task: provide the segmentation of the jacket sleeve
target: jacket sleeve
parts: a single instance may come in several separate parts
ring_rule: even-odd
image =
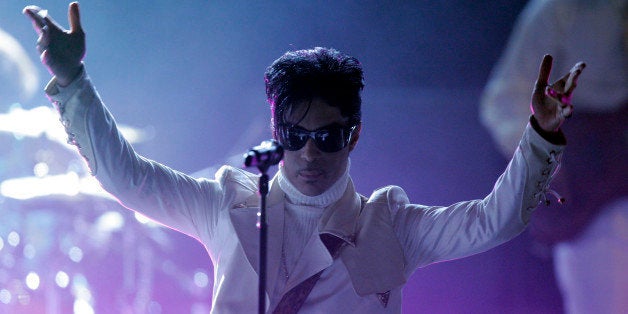
[[[84,70],[67,88],[58,86],[54,77],[46,88],[46,93],[60,114],[60,119],[68,135],[68,142],[76,146],[88,165],[91,174],[95,176],[104,189],[116,197],[123,206],[134,210],[166,226],[180,231],[198,239],[202,236],[210,237],[218,218],[219,210],[226,199],[222,188],[227,176],[224,171],[219,171],[215,180],[196,179],[141,156],[135,152],[133,148],[124,138],[116,126],[116,122],[102,101]]]
[[[528,124],[519,145],[505,171],[498,179],[492,191],[483,199],[461,202],[448,206],[426,206],[410,204],[402,189],[398,189],[397,196],[391,198],[392,202],[389,206],[392,212],[393,222],[396,234],[403,248],[406,262],[406,276],[410,275],[415,269],[436,262],[460,258],[488,250],[513,238],[523,231],[529,220],[531,214],[541,200],[545,200],[545,195],[549,191],[549,184],[558,167],[564,146],[552,144],[544,139]]]

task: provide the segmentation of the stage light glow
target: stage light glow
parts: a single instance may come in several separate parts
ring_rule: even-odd
[[[78,194],[79,192],[80,183],[78,175],[74,172],[70,172],[66,174],[41,177],[28,177],[11,179],[3,181],[0,185],[0,193],[5,196],[16,199],[24,200],[32,198],[56,194],[61,195],[73,196]]]
[[[26,286],[32,290],[36,290],[39,288],[40,282],[40,278],[38,274],[34,272],[29,272],[26,277],[25,284],[26,282]]]
[[[9,179],[0,183],[0,194],[6,197],[20,200],[24,200],[39,197],[55,195],[75,196],[80,193],[111,199],[115,199],[103,189],[95,178],[91,176],[87,176],[80,178],[76,172],[71,171],[65,174],[57,175],[45,175],[42,177],[26,177]]]
[[[14,247],[16,247],[20,242],[20,235],[15,231],[11,231],[8,236],[7,239],[8,244]]]
[[[32,259],[35,257],[36,253],[36,249],[32,244],[28,244],[24,246],[23,253],[24,257],[28,259]]]
[[[41,177],[39,178],[46,176],[49,172],[49,165],[44,162],[38,162],[34,167],[33,171],[36,177]]]
[[[94,314],[94,310],[92,306],[89,303],[89,302],[83,299],[76,299],[73,306],[73,310],[75,314]]]
[[[100,232],[107,233],[119,230],[124,226],[124,217],[119,212],[113,211],[108,211],[100,216],[95,223],[96,229]]]
[[[1,291],[0,289],[0,302],[5,303],[3,304],[8,304],[11,302],[12,296],[12,295],[10,291],[6,289],[2,289]]]
[[[198,287],[203,288],[207,287],[209,283],[209,278],[207,274],[203,271],[196,271],[194,275],[194,282]]]
[[[91,303],[92,299],[92,294],[88,287],[87,279],[81,274],[77,274],[73,277],[72,288],[73,292],[75,296],[75,300],[73,306],[74,313],[89,314],[93,314],[94,310]]]
[[[71,247],[68,253],[68,255],[72,261],[78,263],[82,260],[83,256],[83,251],[78,247],[75,246]]]
[[[68,274],[63,271],[58,271],[55,277],[55,282],[58,286],[62,288],[66,288],[69,284],[69,278]]]
[[[0,252],[4,247],[4,241],[2,237],[0,237]]]
[[[18,138],[25,137],[38,137],[47,132],[55,133],[54,128],[60,128],[65,137],[64,129],[58,121],[58,117],[55,112],[51,108],[43,106],[37,107],[29,110],[25,110],[19,106],[13,106],[7,114],[0,114],[0,131],[11,132]]]
[[[44,135],[50,140],[58,143],[67,149],[76,150],[74,146],[67,143],[68,136],[63,126],[59,121],[59,115],[53,108],[46,106],[40,106],[29,110],[25,110],[18,104],[13,106],[7,114],[0,114],[0,132],[8,132],[13,134],[15,138],[20,139],[24,137],[39,137]],[[147,140],[151,138],[151,134],[150,130],[142,130],[128,126],[120,125],[119,130],[131,144]]]

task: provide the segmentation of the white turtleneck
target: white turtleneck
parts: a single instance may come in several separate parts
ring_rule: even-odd
[[[320,208],[324,208],[334,203],[340,199],[344,193],[349,179],[350,159],[348,159],[346,168],[344,172],[336,182],[331,187],[321,194],[316,196],[308,196],[300,192],[283,174],[283,169],[281,166],[277,179],[279,185],[287,197],[288,204],[311,206]]]
[[[284,284],[300,257],[304,247],[313,233],[318,231],[317,229],[319,221],[324,209],[338,201],[343,195],[349,181],[349,175],[350,161],[348,161],[347,166],[342,176],[327,190],[321,194],[316,196],[308,196],[302,193],[284,176],[282,167],[280,169],[277,178],[279,186],[286,195],[286,199],[284,203],[285,212],[284,227],[283,225],[284,241],[282,251],[282,262],[280,274]]]

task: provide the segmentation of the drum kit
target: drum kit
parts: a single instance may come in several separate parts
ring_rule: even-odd
[[[0,195],[0,313],[158,313],[209,312],[212,286],[211,268],[208,257],[198,258],[198,266],[190,266],[180,245],[191,245],[191,239],[161,226],[122,207],[91,177],[85,163],[72,146],[66,143],[66,135],[56,112],[51,107],[38,107],[27,110],[18,105],[14,105],[0,116]],[[151,140],[150,129],[121,126],[121,131],[130,142],[136,144]]]

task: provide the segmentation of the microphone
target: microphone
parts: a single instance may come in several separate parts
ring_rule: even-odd
[[[275,140],[264,140],[261,144],[250,149],[243,157],[245,158],[244,165],[247,167],[262,167],[267,168],[271,166],[279,163],[283,157],[284,150],[282,145]]]

